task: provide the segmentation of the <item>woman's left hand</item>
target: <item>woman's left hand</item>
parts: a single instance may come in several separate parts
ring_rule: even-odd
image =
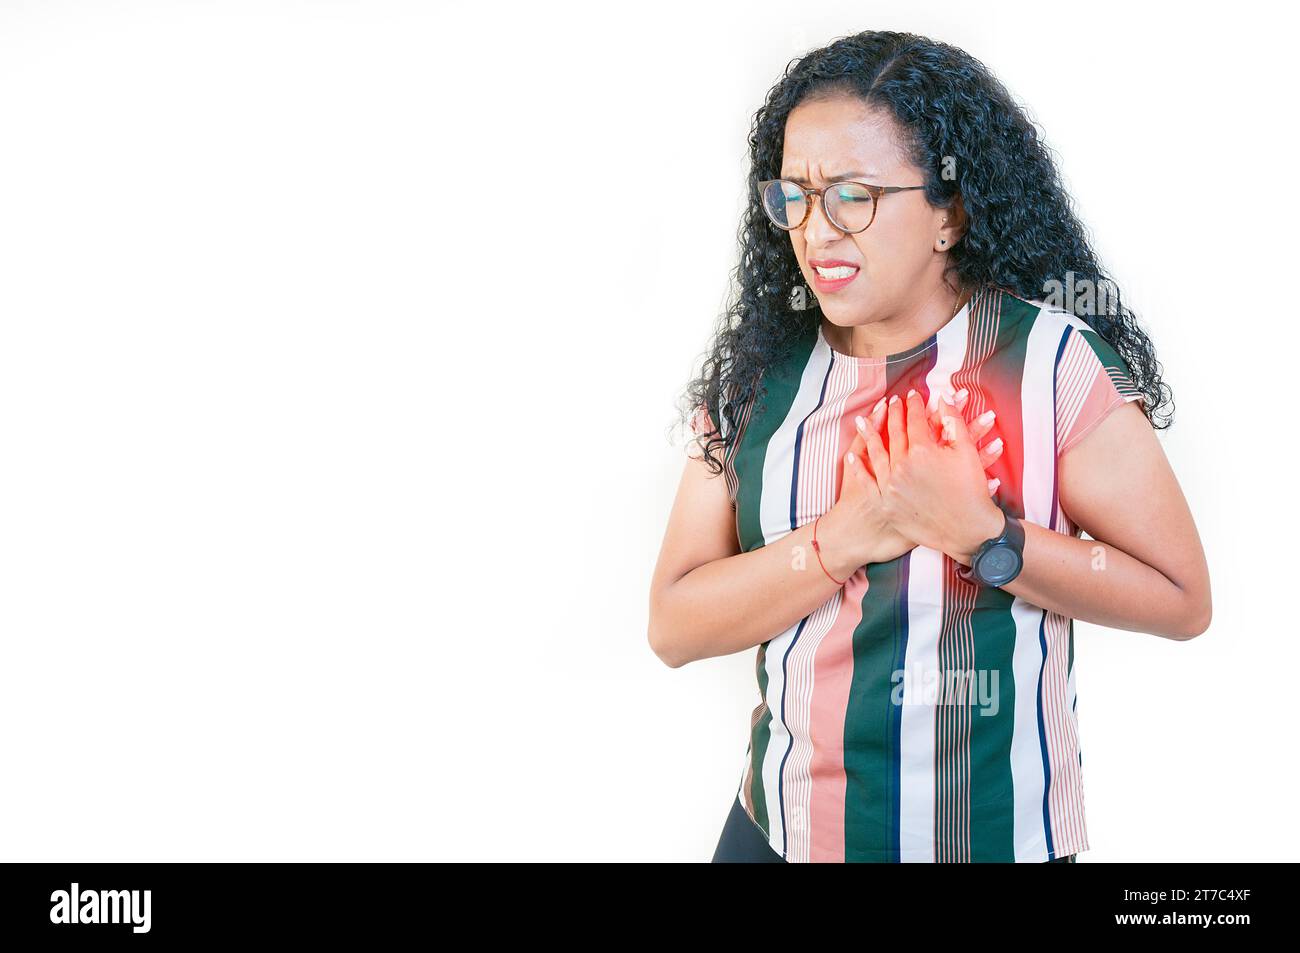
[[[937,441],[932,433],[926,409],[918,392],[911,389],[904,400],[895,396],[889,401],[886,425],[889,443],[887,448],[873,426],[863,430],[869,464],[881,494],[884,515],[898,532],[917,544],[943,552],[967,566],[980,543],[1003,532],[1003,511],[990,499],[988,483],[979,453],[960,414],[944,397],[938,407],[944,430]]]

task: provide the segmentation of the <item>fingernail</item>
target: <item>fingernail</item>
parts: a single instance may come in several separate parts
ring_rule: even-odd
[[[908,390],[906,397],[910,399],[910,398],[918,393],[914,388]]]
[[[873,408],[872,413],[873,415],[879,411],[886,403],[886,398],[882,397]]]
[[[977,423],[984,424],[991,423],[995,416],[994,411],[993,410],[989,410],[981,414],[977,419]]]
[[[854,453],[850,451],[847,455],[847,462],[852,465],[855,461],[855,457]]]
[[[993,453],[998,452],[1002,447],[1003,441],[999,436],[989,443],[986,448],[988,452]]]
[[[994,493],[1000,484],[1000,479],[994,478],[988,482],[989,492]]]
[[[889,398],[889,402],[891,405],[897,403],[899,399],[898,395],[894,394]]]
[[[860,432],[865,432],[866,422],[862,416],[859,415],[855,417],[855,424],[857,428]]]

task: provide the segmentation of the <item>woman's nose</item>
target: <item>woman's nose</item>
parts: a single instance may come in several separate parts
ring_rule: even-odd
[[[826,214],[824,202],[821,195],[812,196],[813,208],[805,225],[805,236],[814,244],[819,246],[830,242],[844,234],[830,220]]]

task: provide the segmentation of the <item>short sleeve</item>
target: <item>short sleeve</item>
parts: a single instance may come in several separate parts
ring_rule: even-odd
[[[695,438],[688,442],[687,451],[688,455],[694,458],[703,458],[706,445],[716,452],[722,447],[717,441],[727,437],[727,431],[714,427],[714,417],[705,403],[695,408],[690,418],[690,426]],[[720,455],[726,488],[733,510],[735,510],[739,479],[734,464],[734,456],[735,444],[723,449]],[[743,434],[743,422],[739,432]]]
[[[1144,399],[1144,395],[1133,383],[1128,366],[1111,345],[1094,330],[1072,327],[1056,368],[1056,406],[1057,456],[1061,456],[1077,444],[1114,410],[1126,403]]]
[[[713,420],[705,404],[700,404],[695,410],[690,420],[691,431],[697,436],[703,436],[716,431]]]
[[[706,405],[702,403],[695,408],[689,420],[689,424],[693,437],[687,442],[686,449],[687,455],[693,458],[703,458],[705,447],[717,439],[711,436],[715,430],[713,419]]]

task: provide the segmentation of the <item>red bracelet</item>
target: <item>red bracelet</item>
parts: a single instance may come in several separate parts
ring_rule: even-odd
[[[831,575],[822,562],[819,543],[816,538],[817,524],[820,519],[820,515],[814,522],[812,545],[817,556],[819,564],[827,576],[834,582],[841,587],[845,585],[848,580],[841,582],[837,580]]]

